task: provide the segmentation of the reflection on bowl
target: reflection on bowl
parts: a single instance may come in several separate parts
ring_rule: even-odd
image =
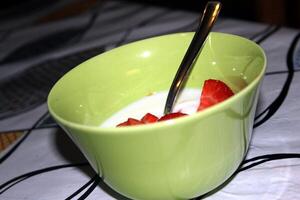
[[[111,188],[126,196],[135,199],[189,199],[203,194],[217,187],[230,177],[237,168],[245,155],[251,134],[259,87],[266,67],[266,58],[261,48],[253,42],[238,36],[220,33],[211,33],[201,54],[198,58],[185,87],[200,88],[204,80],[212,78],[224,81],[236,92],[234,96],[219,104],[191,116],[177,119],[173,124],[165,123],[123,128],[103,128],[99,127],[106,119],[129,104],[153,92],[168,90],[182,58],[194,33],[180,33],[147,39],[117,48],[88,60],[72,70],[57,82],[51,91],[48,98],[49,111],[54,118],[63,128],[82,151],[94,169]]]

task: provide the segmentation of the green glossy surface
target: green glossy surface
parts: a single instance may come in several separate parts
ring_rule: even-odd
[[[186,87],[200,88],[204,80],[211,78],[222,80],[231,86],[236,93],[233,97],[219,104],[194,115],[174,120],[172,124],[162,122],[157,124],[122,128],[98,128],[101,123],[120,109],[154,91],[168,90],[181,60],[194,33],[181,33],[149,39],[123,46],[95,57],[78,66],[59,80],[49,94],[48,101],[49,110],[54,119],[61,125],[86,156],[92,166],[112,188],[126,196],[136,199],[186,199],[198,196],[215,188],[229,178],[239,165],[245,155],[251,134],[258,93],[258,88],[266,67],[266,58],[261,48],[251,41],[237,36],[219,33],[211,33],[201,54],[196,62]]]

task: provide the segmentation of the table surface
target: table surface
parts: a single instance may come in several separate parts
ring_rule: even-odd
[[[0,148],[4,151],[0,153],[0,199],[105,199],[127,199],[111,189],[100,180],[77,148],[50,117],[47,111],[46,98],[51,87],[65,73],[86,59],[113,48],[127,43],[149,37],[170,33],[194,31],[199,17],[197,13],[126,2],[108,1],[78,15],[50,22],[7,29],[0,29]],[[262,46],[266,53],[268,61],[267,71],[261,89],[253,133],[248,154],[234,177],[221,188],[202,198],[215,200],[238,199],[300,199],[300,91],[300,49],[298,43],[300,31],[295,29],[224,18],[220,18],[215,26],[214,31],[236,34],[250,39]]]

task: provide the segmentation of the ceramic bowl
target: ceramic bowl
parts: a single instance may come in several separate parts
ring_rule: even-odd
[[[69,72],[58,81],[52,89],[48,98],[48,105],[50,113],[57,122],[66,132],[83,153],[93,168],[112,189],[132,199],[146,199],[150,200],[159,199],[189,199],[207,193],[226,181],[236,170],[246,154],[252,130],[260,83],[263,77],[266,65],[266,58],[262,49],[252,41],[238,36],[221,33],[211,33],[208,38],[201,54],[196,61],[185,87],[201,88],[204,80],[209,79],[215,79],[222,80],[234,90],[234,96],[219,104],[193,115],[173,120],[172,123],[161,122],[155,124],[121,128],[101,128],[100,125],[108,118],[129,104],[140,99],[152,92],[168,90],[189,43],[194,33],[177,33],[143,40],[119,47],[92,58],[81,64]]]

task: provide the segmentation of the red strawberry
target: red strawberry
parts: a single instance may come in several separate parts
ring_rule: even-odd
[[[141,121],[133,118],[128,118],[128,124],[131,125],[136,125],[143,124]]]
[[[117,125],[117,127],[128,126],[129,126],[128,121],[129,120],[126,121],[121,123]]]
[[[200,111],[211,106],[223,101],[230,97],[234,95],[234,94],[230,88],[223,82],[218,80],[209,79],[204,82],[204,85],[202,89],[202,93],[200,99],[201,101],[197,111]]]
[[[157,117],[154,115],[150,113],[147,113],[147,114],[143,116],[143,117],[140,121],[146,124],[149,123],[154,123],[158,121],[158,117]]]
[[[136,119],[132,118],[128,118],[128,120],[124,122],[117,125],[117,127],[126,126],[131,126],[143,124],[144,123]]]
[[[162,121],[169,120],[175,118],[181,117],[184,116],[188,115],[180,112],[175,112],[177,113],[170,113],[165,115],[158,120],[158,121]]]

